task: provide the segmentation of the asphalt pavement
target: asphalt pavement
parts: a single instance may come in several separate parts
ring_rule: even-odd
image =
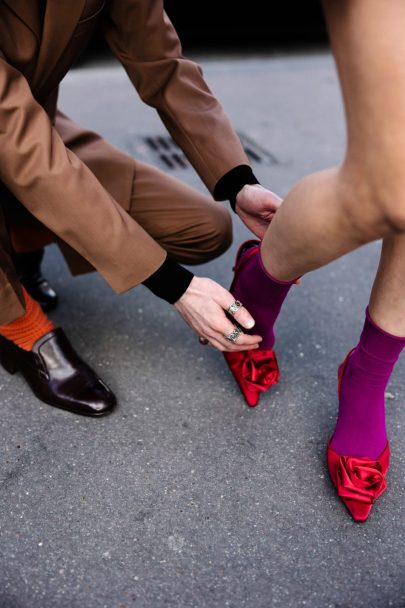
[[[277,347],[282,379],[252,410],[246,406],[220,352],[201,346],[173,308],[140,287],[117,297],[97,274],[72,279],[55,245],[47,253],[43,270],[60,295],[60,305],[51,318],[64,328],[76,348],[118,395],[119,407],[111,416],[97,420],[82,418],[36,401],[21,377],[0,372],[1,431],[0,560],[0,608],[405,608],[405,480],[405,406],[405,358],[398,363],[388,390],[387,412],[392,454],[388,491],[378,500],[367,523],[356,524],[339,501],[326,472],[325,449],[337,415],[336,374],[338,364],[358,338],[381,245],[376,242],[304,278],[302,285],[294,288],[277,322]],[[290,55],[198,56],[207,80],[255,154],[254,171],[262,183],[282,195],[304,174],[340,162],[345,136],[340,95],[333,63],[327,51]],[[102,63],[73,69],[62,85],[60,107],[79,122],[94,129],[125,150],[162,167],[167,161],[156,156],[147,139],[166,135],[156,112],[141,103],[120,66]],[[236,248],[249,233],[234,216],[235,240],[230,251],[196,271],[229,286]],[[176,168],[170,173],[206,191],[191,168]]]

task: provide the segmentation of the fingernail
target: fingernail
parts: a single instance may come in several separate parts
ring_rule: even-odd
[[[246,327],[249,329],[253,328],[254,324],[255,324],[254,320],[249,320],[248,322],[247,320]]]

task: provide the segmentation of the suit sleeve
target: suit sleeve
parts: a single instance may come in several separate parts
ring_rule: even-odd
[[[203,78],[201,68],[195,63],[183,57],[180,42],[173,26],[164,11],[162,0],[107,0],[107,11],[105,29],[106,39],[113,52],[123,65],[143,101],[157,110],[164,124],[176,142],[180,146],[212,194],[219,179],[237,166],[249,164],[239,139],[221,105],[211,92]]]
[[[65,146],[46,113],[33,97],[26,79],[0,56],[0,179],[7,187],[36,218],[81,254],[100,272],[116,292],[124,291],[143,281],[160,267],[166,257],[166,253],[118,204],[101,185],[88,168]]]

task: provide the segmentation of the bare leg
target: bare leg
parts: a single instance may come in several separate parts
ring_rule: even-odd
[[[359,342],[348,359],[341,380],[339,395],[339,415],[331,443],[331,447],[337,454],[378,459],[387,445],[387,435],[385,421],[385,391],[395,364],[405,345],[405,287],[404,274],[405,234],[384,240],[380,263],[372,292],[368,311]]]
[[[289,280],[325,264],[369,241],[405,232],[405,183],[403,171],[405,164],[405,72],[403,60],[405,53],[405,38],[402,33],[405,20],[405,3],[401,0],[338,0],[324,0],[325,12],[329,26],[331,42],[338,69],[345,105],[348,135],[347,153],[342,166],[312,175],[303,180],[289,193],[270,226],[263,241],[262,254],[265,266],[272,275],[282,280]]]
[[[405,270],[404,266],[405,256],[405,236],[401,235],[384,240],[380,262],[378,270],[371,294],[369,309],[371,316],[376,323],[386,331],[394,335],[405,336]]]
[[[328,470],[338,493],[356,520],[363,521],[367,518],[374,500],[385,490],[385,474],[388,468],[389,454],[385,424],[384,393],[395,363],[405,345],[405,319],[405,285],[403,263],[405,251],[405,181],[402,173],[405,162],[405,39],[402,32],[405,19],[405,3],[401,0],[323,0],[345,105],[348,140],[346,156],[341,167],[310,176],[298,184],[287,197],[266,233],[262,248],[263,261],[268,271],[279,279],[288,280],[321,266],[367,242],[381,237],[385,238],[380,265],[360,340],[341,372],[338,421],[328,449]]]

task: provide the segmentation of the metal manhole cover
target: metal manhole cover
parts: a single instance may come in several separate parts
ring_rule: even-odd
[[[141,137],[141,145],[135,145],[133,140],[127,142],[127,150],[136,157],[142,157],[156,163],[161,167],[167,170],[182,170],[191,168],[190,163],[182,151],[170,135],[150,135]],[[252,165],[269,166],[277,164],[277,160],[275,156],[251,138],[242,132],[237,132],[246,154]]]

